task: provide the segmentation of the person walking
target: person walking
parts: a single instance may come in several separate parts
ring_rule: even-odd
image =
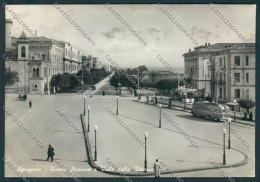
[[[103,91],[103,96],[105,96],[105,91]]]
[[[47,156],[47,160],[48,162],[50,157],[51,159],[51,161],[52,163],[53,159],[54,154],[55,156],[54,149],[50,144],[47,152],[48,158]]]
[[[32,108],[32,103],[30,99],[29,103],[29,107]]]
[[[154,164],[154,168],[155,178],[160,178],[160,162],[159,164],[158,159],[156,159],[156,162]]]

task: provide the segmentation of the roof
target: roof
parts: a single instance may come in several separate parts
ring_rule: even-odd
[[[27,37],[24,31],[23,31],[19,38],[20,39],[27,39]]]
[[[209,44],[199,46],[194,48],[194,50],[186,53],[182,56],[190,55],[188,54],[204,53],[208,53],[220,51],[231,49],[237,49],[246,48],[250,48],[255,47],[255,43],[218,43],[214,44],[211,45]]]

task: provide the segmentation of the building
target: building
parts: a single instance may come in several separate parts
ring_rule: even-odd
[[[63,55],[64,66],[63,71],[65,73],[77,73],[81,68],[81,51],[79,51],[68,43],[64,42],[60,42],[64,50]]]
[[[142,80],[148,80],[152,82],[153,83],[157,83],[159,81],[169,79],[177,79],[176,75],[174,75],[171,71],[165,70],[155,70],[151,71],[143,71],[142,74],[143,75]],[[185,76],[183,74],[179,73],[179,77]]]
[[[19,68],[22,74],[18,74],[19,78],[19,83],[17,83],[17,91],[23,93],[36,92],[40,91],[46,93],[50,93],[50,83],[52,76],[63,73],[63,66],[62,62],[63,58],[63,48],[58,41],[54,41],[50,39],[44,38],[46,37],[41,37],[41,41],[34,37],[27,37],[23,31],[16,43],[17,44],[16,48],[11,51],[5,53],[9,56],[8,57],[17,65],[15,67]],[[9,65],[9,69],[13,70],[14,66]],[[29,82],[25,80],[25,77],[29,79]]]
[[[23,93],[31,93],[35,92],[50,93],[52,89],[51,86],[51,80],[53,76],[58,74],[62,74],[66,72],[73,73],[77,72],[80,68],[81,60],[81,52],[76,49],[69,44],[64,42],[51,39],[44,37],[27,37],[25,33],[26,32],[22,32],[19,38],[11,37],[11,25],[10,21],[6,21],[7,26],[6,41],[7,42],[6,49],[6,57],[8,57],[5,68],[11,72],[18,72],[18,80],[13,80],[16,82],[8,89],[12,89],[12,92]]]
[[[85,70],[90,71],[92,69],[101,69],[101,66],[103,66],[99,64],[98,60],[99,59],[90,55],[86,56],[82,56],[82,63]]]
[[[193,52],[191,50],[183,55],[185,63],[185,76],[186,78],[190,77],[192,80],[192,87],[199,90],[203,90],[204,96],[211,97],[215,98],[217,101],[228,102],[233,102],[236,98],[237,102],[239,99],[246,98],[251,99],[255,102],[255,44],[241,43],[218,43],[213,45],[207,44],[204,46],[196,47]]]

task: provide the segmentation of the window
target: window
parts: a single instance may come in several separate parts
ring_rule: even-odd
[[[222,81],[222,73],[219,73],[219,80]]]
[[[240,56],[235,56],[235,64],[236,66],[240,66]]]
[[[240,89],[235,89],[235,98],[240,98]]]
[[[33,75],[34,77],[39,76],[39,68],[33,68]]]
[[[226,63],[225,65],[226,60],[224,56],[224,69],[225,67]]]
[[[226,88],[224,88],[224,99],[226,99]]]
[[[240,73],[235,73],[235,81],[240,82]]]
[[[26,53],[25,46],[22,46],[21,49],[21,57],[26,57]]]
[[[246,73],[246,83],[249,83],[249,73]]]
[[[219,91],[219,98],[223,99],[222,98],[222,88],[220,86]]]
[[[222,66],[222,58],[219,58],[219,62],[220,64],[218,65]]]
[[[44,77],[47,77],[47,68],[44,68]]]
[[[32,56],[32,60],[34,60],[34,56]]]
[[[45,58],[45,55],[43,53],[42,55],[42,60],[46,59]]]
[[[250,65],[249,64],[249,58],[250,57],[246,56],[246,66]]]

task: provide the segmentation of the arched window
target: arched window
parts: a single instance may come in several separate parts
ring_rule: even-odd
[[[26,49],[25,51],[25,46],[22,46],[21,49],[21,57],[26,57],[26,51],[25,53]]]

